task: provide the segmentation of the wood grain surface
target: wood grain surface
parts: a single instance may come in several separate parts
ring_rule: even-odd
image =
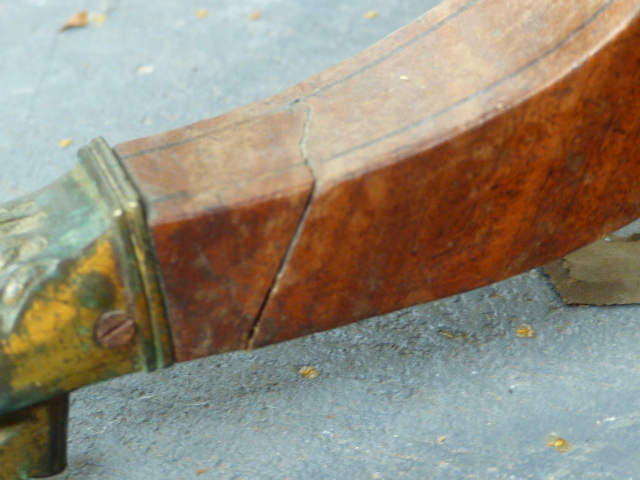
[[[118,145],[116,150],[142,193],[160,264],[178,361],[236,349],[264,346],[485,285],[551,261],[637,218],[640,210],[640,47],[640,0],[519,0],[450,0],[355,57],[266,100],[185,128]]]

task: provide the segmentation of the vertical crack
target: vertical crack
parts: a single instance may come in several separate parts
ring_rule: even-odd
[[[313,110],[310,104],[304,99],[299,99],[293,103],[301,105],[306,109],[305,119],[298,146],[301,155],[312,177],[312,184],[301,216],[295,231],[279,266],[273,281],[268,290],[256,316],[252,327],[249,333],[246,344],[246,349],[253,349],[255,338],[259,330],[264,311],[281,279],[298,242],[301,236],[304,225],[311,209],[311,205],[315,194],[317,179],[315,168],[307,152],[307,142],[309,135],[312,118]]]

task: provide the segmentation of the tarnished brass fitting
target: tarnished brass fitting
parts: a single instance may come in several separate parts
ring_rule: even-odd
[[[118,160],[103,140],[99,139],[80,151],[80,162],[69,174],[48,187],[23,199],[0,205],[0,479],[11,480],[52,474],[65,463],[64,458],[42,462],[47,455],[64,456],[64,449],[52,449],[51,442],[35,439],[55,439],[59,443],[65,429],[54,428],[66,409],[55,409],[70,391],[89,384],[135,371],[156,369],[171,364],[170,340],[158,278],[143,211],[137,195]]]
[[[9,480],[16,479],[38,478],[52,476],[64,470],[66,463],[67,426],[69,403],[69,395],[65,394],[39,404],[0,417],[0,460],[0,478]]]

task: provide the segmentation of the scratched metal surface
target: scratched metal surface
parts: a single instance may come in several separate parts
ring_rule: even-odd
[[[55,480],[146,479],[416,479],[431,478],[526,479],[628,479],[640,477],[638,425],[640,421],[640,307],[565,308],[540,272],[534,271],[493,286],[255,352],[229,354],[182,365],[149,375],[136,375],[84,389],[72,397],[69,469]],[[0,201],[45,185],[74,164],[73,149],[101,134],[113,144],[209,117],[275,92],[358,51],[431,7],[437,0],[367,1],[206,0],[192,1],[0,0]],[[108,14],[105,24],[59,34],[55,31],[71,13],[81,9]],[[544,444],[552,432],[572,442],[573,451],[562,454]],[[535,338],[518,338],[514,332],[522,322],[533,326]],[[321,375],[312,380],[296,373],[302,365],[316,366]],[[74,146],[63,150],[55,144],[63,138],[73,138]],[[380,16],[369,21],[362,17],[367,10],[377,10]],[[260,21],[247,19],[254,9],[264,12]],[[198,8],[209,8],[208,18],[195,18]]]

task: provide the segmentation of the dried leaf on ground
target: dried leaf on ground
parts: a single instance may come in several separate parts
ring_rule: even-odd
[[[318,370],[311,366],[304,366],[300,368],[299,372],[303,377],[311,379],[318,377],[320,373],[319,372]]]
[[[67,139],[69,138],[65,139],[62,139],[57,142],[58,147],[61,148],[66,148],[73,144],[73,139]]]
[[[263,14],[262,13],[261,11],[256,10],[251,13],[250,12],[249,19],[253,21],[261,19]]]
[[[366,19],[373,19],[377,18],[379,14],[377,11],[371,10],[372,11],[368,11],[362,16]]]
[[[521,324],[516,330],[516,335],[521,338],[530,338],[535,336],[534,331],[530,324]]]
[[[545,442],[546,446],[555,448],[559,453],[566,453],[572,450],[572,446],[571,443],[558,435],[553,433],[547,437]]]
[[[100,25],[106,22],[107,18],[108,18],[106,14],[101,13],[99,14],[95,14],[92,19],[94,24]]]
[[[546,266],[545,271],[550,277],[553,284],[565,303],[570,304],[599,305],[630,304],[640,303],[640,233],[627,237],[610,236],[576,251]]]
[[[206,18],[209,14],[209,10],[207,9],[198,9],[196,12],[196,17],[200,19],[202,19]]]
[[[81,28],[89,26],[89,13],[86,11],[79,11],[72,15],[65,23],[60,29],[61,32],[72,28]]]

